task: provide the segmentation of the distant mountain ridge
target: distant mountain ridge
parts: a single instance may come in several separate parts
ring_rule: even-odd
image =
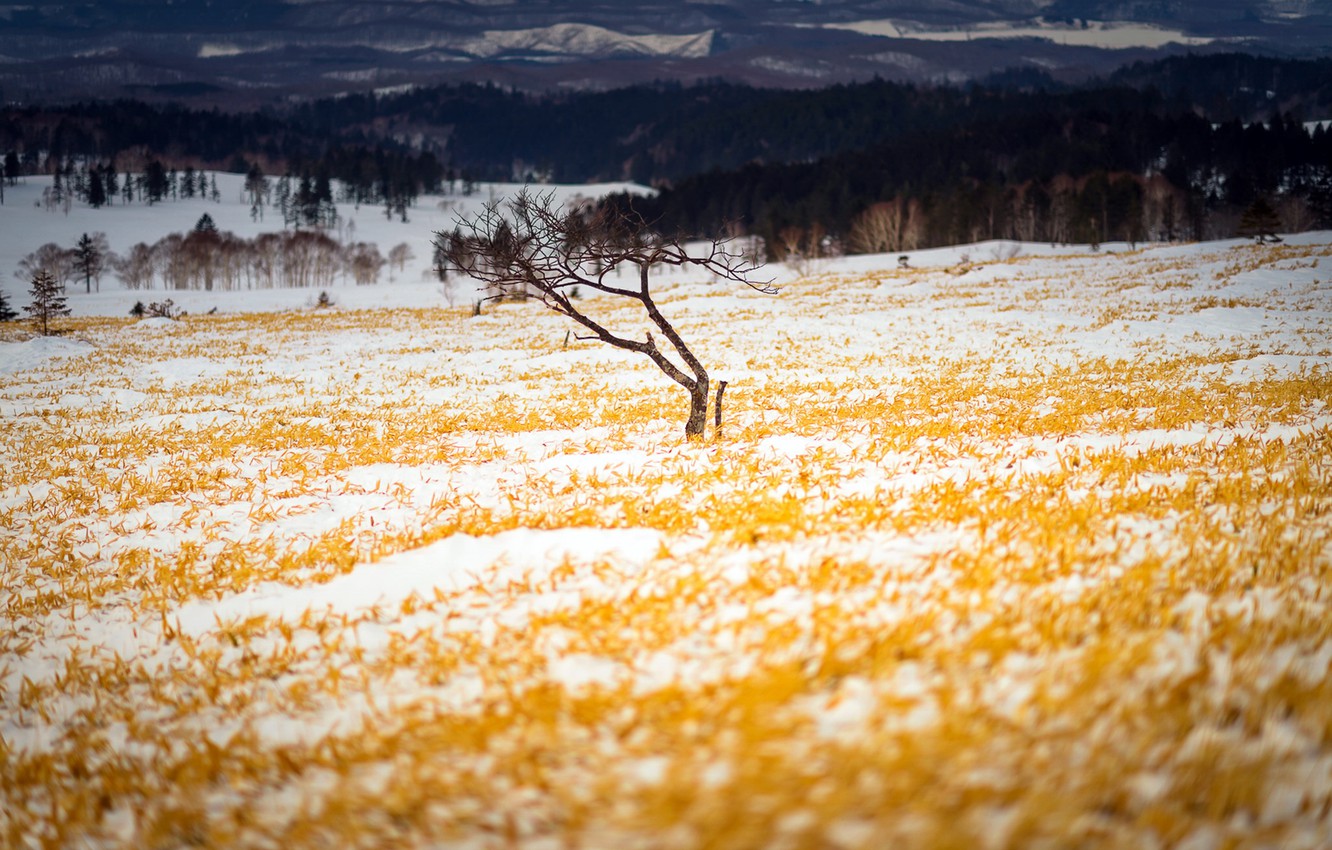
[[[198,96],[241,103],[455,81],[491,81],[526,89],[601,89],[651,80],[721,78],[758,85],[798,88],[874,78],[956,82],[1009,68],[1035,68],[1073,80],[1130,62],[1192,51],[1237,48],[1290,57],[1332,53],[1332,8],[1312,0],[975,0],[933,4],[904,0],[826,0],[816,3],[733,0],[718,3],[461,0],[289,0],[279,3],[256,0],[114,0],[110,2],[0,3],[0,95],[8,102],[117,96]]]

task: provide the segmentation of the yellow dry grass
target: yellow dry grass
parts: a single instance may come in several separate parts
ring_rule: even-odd
[[[84,319],[70,333],[91,348],[0,379],[0,842],[9,847],[490,847],[687,848],[1318,847],[1332,842],[1332,387],[1326,247],[1286,246],[1004,264],[997,278],[926,270],[826,275],[793,284],[779,297],[669,288],[662,299],[728,389],[725,433],[693,446],[680,439],[685,400],[652,366],[585,343],[563,348],[564,325],[526,304],[476,317],[441,309],[197,317],[167,327]],[[332,599],[350,577],[392,588],[411,556],[469,539],[515,542],[500,561],[464,577],[441,555],[438,582],[312,609],[280,600]],[[598,530],[610,544],[528,570],[523,549],[573,529]],[[1261,295],[1245,282],[1278,279]],[[616,540],[651,550],[627,556]]]

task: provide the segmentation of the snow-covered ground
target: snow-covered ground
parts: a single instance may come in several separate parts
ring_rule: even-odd
[[[844,29],[864,34],[884,37],[953,42],[983,39],[1044,39],[1067,45],[1107,49],[1158,48],[1171,44],[1196,46],[1213,43],[1214,38],[1188,35],[1181,31],[1145,24],[1090,20],[1075,24],[1055,21],[982,23],[962,28],[953,27],[934,29],[913,22],[888,20],[866,20],[824,25],[829,28]]]
[[[1327,847],[1332,836],[1332,248],[1327,233],[1266,247],[1240,242],[1093,251],[1003,244],[830,261],[802,280],[780,267],[778,296],[664,275],[661,307],[727,382],[723,433],[689,444],[682,437],[685,399],[654,366],[627,353],[567,338],[567,324],[531,303],[448,308],[437,284],[415,281],[333,291],[338,307],[311,309],[309,292],[208,293],[184,320],[133,321],[123,315],[137,293],[70,294],[79,317],[37,339],[23,325],[0,326],[0,833],[10,847]],[[163,224],[134,209],[70,214],[71,242],[88,222],[123,242],[155,237]],[[440,223],[422,206],[386,242],[427,242]],[[189,224],[207,208],[225,229],[246,224],[203,204],[152,213]],[[587,302],[617,328],[640,318],[608,300]]]
[[[83,233],[105,233],[112,252],[123,257],[136,242],[152,243],[172,233],[187,234],[206,212],[220,229],[245,238],[284,230],[280,212],[268,205],[261,220],[255,220],[243,195],[244,175],[208,172],[219,188],[219,202],[203,198],[169,200],[150,206],[138,201],[92,209],[76,201],[67,213],[62,208],[48,209],[42,204],[43,192],[53,184],[50,176],[27,177],[6,190],[0,210],[0,287],[16,310],[28,303],[29,280],[15,273],[21,259],[47,242],[72,249]],[[408,211],[408,222],[386,215],[383,207],[338,203],[339,225],[327,232],[342,243],[371,242],[386,256],[394,246],[406,243],[413,258],[401,272],[386,266],[377,285],[356,287],[348,274],[340,278],[334,295],[343,306],[428,306],[445,303],[432,266],[432,241],[436,231],[453,229],[460,217],[472,216],[486,204],[509,196],[524,187],[514,184],[481,184],[473,194],[423,195]],[[288,309],[314,302],[318,289],[298,288],[261,292],[163,291],[159,279],[156,290],[124,290],[110,269],[90,296],[83,279],[69,283],[69,305],[74,315],[126,315],[135,302],[169,298],[190,312]],[[634,183],[570,186],[532,186],[532,192],[551,192],[561,201],[598,197],[615,192],[645,193],[651,191]],[[465,301],[469,292],[457,293]]]

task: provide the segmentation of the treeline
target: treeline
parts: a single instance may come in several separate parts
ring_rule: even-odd
[[[433,150],[417,150],[384,137],[371,141],[356,133],[318,135],[272,113],[235,114],[173,107],[156,107],[128,99],[110,102],[80,104],[56,109],[6,107],[0,111],[0,150],[5,156],[6,175],[11,179],[26,175],[56,174],[80,162],[90,169],[121,169],[144,175],[160,169],[162,175],[187,169],[226,171],[243,175],[255,168],[270,174],[340,181],[362,202],[390,202],[396,207],[409,206],[412,199],[438,190],[444,180],[463,176],[446,168]],[[149,187],[147,195],[160,200],[161,195]]]
[[[1236,121],[1250,123],[1269,114],[1274,107],[1283,112],[1302,113],[1308,118],[1332,117],[1332,63],[1327,60],[1297,61],[1239,53],[1176,56],[1150,62],[1137,62],[1116,71],[1105,79],[1106,85],[1158,92],[1172,111],[1194,109],[1215,124]]]
[[[439,191],[445,188],[439,180],[424,188],[409,170],[397,170],[394,161],[363,151],[310,166],[302,164],[299,175],[288,173],[277,179],[268,178],[256,165],[249,166],[243,189],[255,221],[264,218],[266,207],[275,206],[285,226],[327,228],[337,225],[336,201],[384,206],[386,217],[407,221],[407,209],[414,204],[422,190]],[[51,163],[52,185],[43,190],[41,204],[46,210],[69,212],[76,201],[98,209],[103,206],[141,202],[150,205],[168,200],[204,198],[217,202],[221,199],[215,175],[186,164],[183,170],[169,169],[158,159],[150,159],[140,172],[118,172],[115,162],[98,162],[72,158]],[[4,202],[3,186],[16,184],[24,172],[12,150],[0,162],[0,202]],[[350,181],[332,179],[334,173],[351,175]],[[471,183],[462,182],[463,191],[470,195]],[[451,191],[459,181],[448,181]]]
[[[350,280],[358,285],[376,284],[388,263],[375,244],[364,242],[344,244],[325,232],[304,230],[264,233],[248,240],[229,232],[172,234],[150,245],[142,242],[132,246],[125,256],[117,258],[111,266],[125,288],[139,290],[151,289],[220,291],[328,287]]]
[[[631,206],[663,230],[694,235],[757,234],[781,254],[785,246],[810,245],[811,233],[852,250],[892,251],[994,239],[1082,243],[1230,237],[1244,210],[1260,199],[1278,206],[1290,231],[1332,225],[1332,133],[1320,125],[1311,132],[1291,116],[1274,115],[1264,124],[1214,124],[1191,112],[1169,116],[1145,107],[1134,93],[1120,89],[1089,101],[1083,94],[1031,95],[1026,113],[975,122],[947,132],[921,133],[871,148],[802,164],[752,165],[689,178],[651,198],[617,198],[612,203]]]
[[[757,89],[715,81],[686,85],[666,83],[600,92],[519,93],[494,86],[469,84],[423,88],[389,95],[359,94],[244,114],[154,106],[127,100],[45,109],[34,107],[0,109],[0,151],[16,151],[25,173],[48,173],[52,162],[72,157],[121,162],[137,172],[150,157],[180,169],[186,165],[244,173],[255,163],[270,175],[327,172],[330,178],[386,196],[385,183],[429,191],[443,179],[547,179],[559,182],[630,179],[651,184],[670,183],[711,169],[732,170],[748,164],[800,163],[1031,113],[1048,96],[1073,94],[1089,103],[1126,96],[1160,115],[1196,114],[1214,124],[1265,119],[1275,110],[1305,120],[1332,116],[1332,59],[1304,61],[1227,54],[1180,57],[1130,66],[1105,79],[1070,87],[1032,69],[996,75],[985,83],[960,87],[907,85],[879,80],[814,90]]]
[[[40,271],[50,274],[63,291],[67,286],[82,284],[91,292],[108,272],[113,273],[124,287],[133,290],[188,290],[221,291],[284,288],[327,287],[347,281],[363,286],[378,283],[385,269],[402,271],[415,256],[406,242],[393,247],[386,258],[375,244],[366,242],[344,243],[323,231],[301,230],[266,233],[247,239],[218,229],[206,214],[189,233],[173,233],[153,243],[136,243],[122,257],[109,250],[104,233],[86,234],[69,249],[49,242],[22,259],[15,274],[25,280]]]
[[[1278,207],[1289,230],[1332,224],[1332,138],[1324,128],[1306,132],[1304,122],[1332,116],[1332,60],[1294,61],[1233,54],[1169,59],[1125,68],[1103,83],[1062,87],[1036,71],[1001,75],[990,85],[923,87],[879,81],[804,91],[758,90],[726,83],[666,84],[602,92],[526,95],[489,86],[465,85],[325,100],[252,115],[156,108],[128,101],[52,110],[0,110],[0,141],[8,173],[59,173],[73,162],[85,163],[86,182],[74,175],[74,191],[91,197],[119,171],[118,186],[152,200],[171,190],[172,174],[220,161],[246,177],[254,217],[276,205],[286,226],[328,228],[333,199],[381,206],[403,220],[417,195],[485,177],[566,181],[630,178],[662,188],[658,198],[632,202],[658,226],[688,235],[758,234],[779,252],[796,243],[860,250],[888,250],[998,238],[1056,242],[1199,238],[1231,236],[1242,212],[1259,199]]]
[[[52,185],[44,189],[41,204],[48,210],[60,209],[67,213],[76,201],[97,208],[118,203],[129,204],[138,201],[151,205],[170,199],[211,198],[214,202],[221,201],[215,176],[188,166],[181,172],[167,168],[157,159],[150,160],[140,173],[118,173],[113,163],[69,159],[57,162],[51,168]],[[13,186],[23,173],[13,152],[5,155],[3,172],[4,182]]]
[[[296,124],[321,134],[366,133],[376,126],[402,140],[420,136],[421,144],[442,143],[451,163],[487,180],[535,175],[561,182],[624,179],[656,184],[716,169],[730,170],[752,162],[767,164],[806,162],[930,132],[949,133],[952,129],[1031,112],[1047,94],[1074,94],[1087,101],[1126,97],[1163,114],[1196,113],[1213,123],[1250,122],[1268,117],[1274,108],[1301,118],[1332,117],[1332,60],[1288,60],[1240,54],[1179,57],[1130,66],[1106,78],[1075,86],[1062,84],[1040,71],[1000,74],[981,84],[957,87],[909,85],[878,80],[813,90],[757,89],[715,81],[691,85],[665,83],[600,92],[526,94],[481,84],[418,89],[388,96],[363,95],[324,100],[292,107],[291,117]]]

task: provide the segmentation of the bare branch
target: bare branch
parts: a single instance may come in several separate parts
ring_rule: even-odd
[[[491,203],[472,219],[459,218],[453,231],[436,233],[435,246],[438,260],[477,280],[487,300],[534,298],[553,311],[569,317],[590,333],[575,338],[596,341],[645,355],[669,377],[690,392],[691,410],[685,434],[700,437],[705,426],[708,384],[707,370],[655,303],[649,282],[653,267],[699,268],[716,279],[741,283],[767,295],[778,291],[771,281],[753,281],[748,278],[758,269],[743,254],[729,250],[725,243],[715,240],[693,254],[678,240],[665,239],[634,215],[604,207],[594,212],[564,209],[555,202],[552,193],[534,194],[524,190],[508,201]],[[642,305],[652,326],[666,339],[682,366],[660,349],[650,331],[641,341],[613,331],[587,313],[589,305],[572,298],[574,287],[635,300]],[[610,281],[628,266],[639,274],[636,288]]]

